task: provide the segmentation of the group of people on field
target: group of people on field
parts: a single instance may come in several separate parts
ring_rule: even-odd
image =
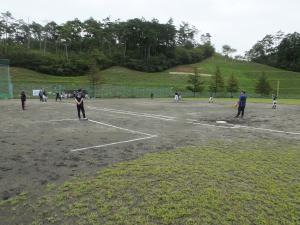
[[[87,119],[85,113],[84,105],[84,101],[85,95],[81,89],[77,90],[79,91],[74,91],[73,95],[76,105],[78,118],[81,119],[81,113],[83,119]],[[237,109],[238,109],[237,113],[235,117],[237,118],[241,116],[242,119],[244,116],[245,109],[246,105],[247,96],[245,91],[242,91],[236,104]],[[20,95],[21,103],[22,110],[25,110],[25,103],[27,99],[25,92],[26,91],[22,91]],[[42,102],[47,102],[48,96],[47,98],[47,94],[45,90],[40,90],[39,95],[41,103]],[[277,95],[272,94],[272,109],[276,109],[277,107]],[[177,92],[175,92],[175,93],[174,99],[177,104],[181,99],[181,94]],[[58,91],[56,94],[56,101],[62,99],[61,95]],[[209,102],[209,103],[213,103],[214,101],[213,97],[211,96],[210,95]],[[151,99],[153,98],[153,94],[151,92]]]
[[[47,102],[48,98],[48,97],[47,93],[45,89],[41,89],[39,92],[39,98],[41,102]]]

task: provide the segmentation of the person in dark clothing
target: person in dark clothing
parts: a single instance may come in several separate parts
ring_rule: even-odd
[[[21,94],[21,98],[22,110],[26,110],[25,109],[26,95],[24,91],[22,91]]]
[[[241,118],[243,118],[244,114],[244,112],[246,105],[246,101],[247,97],[245,92],[243,91],[242,90],[240,97],[239,96],[238,107],[238,112],[236,116],[234,117],[238,118],[241,114]]]
[[[46,90],[44,90],[43,93],[43,102],[47,102],[48,97],[47,94]]]
[[[43,91],[41,89],[39,92],[39,96],[41,103],[43,100]]]
[[[272,109],[276,109],[277,107],[277,95],[273,94],[275,95],[272,95],[273,105],[272,104]]]
[[[84,96],[80,88],[77,93],[75,95],[75,100],[77,108],[78,116],[79,119],[81,119],[80,111],[81,111],[84,119],[86,119],[84,105],[83,100]]]
[[[56,95],[56,103],[59,98],[60,102],[62,100],[61,96],[59,92],[57,92]]]
[[[154,95],[151,91],[150,98],[153,99],[154,97]]]

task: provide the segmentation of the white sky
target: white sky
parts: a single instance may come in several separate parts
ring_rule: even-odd
[[[228,44],[232,47],[237,49],[239,54],[243,54],[245,51],[250,49],[257,41],[262,39],[267,34],[274,34],[281,29],[285,33],[296,32],[300,32],[300,0],[0,0],[1,9],[0,12],[10,11],[15,18],[39,22],[44,23],[53,20],[59,24],[72,19],[77,18],[84,20],[92,17],[99,20],[111,15],[111,19],[119,19],[124,20],[143,17],[146,19],[156,18],[163,23],[167,22],[169,18],[173,18],[176,26],[182,21],[188,22],[198,28],[201,33],[209,32],[212,36],[212,41],[218,51],[220,51],[223,44]]]

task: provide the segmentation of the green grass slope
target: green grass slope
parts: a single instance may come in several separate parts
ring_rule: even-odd
[[[105,86],[110,86],[127,87],[131,89],[135,87],[144,88],[166,88],[169,90],[173,90],[177,89],[183,91],[187,87],[188,74],[193,72],[193,67],[198,67],[201,74],[208,74],[203,77],[206,87],[203,96],[207,96],[208,84],[210,79],[209,74],[214,74],[218,65],[225,80],[232,74],[238,78],[240,84],[240,88],[253,95],[256,81],[264,70],[273,88],[276,89],[278,79],[280,82],[280,91],[281,97],[295,97],[300,96],[300,73],[282,70],[260,64],[236,61],[223,58],[219,56],[214,56],[200,63],[175,67],[166,71],[157,73],[148,73],[136,71],[120,67],[114,67],[101,71],[105,80]],[[15,89],[15,94],[22,90],[31,91],[33,89],[45,88],[52,91],[57,85],[61,85],[67,89],[75,89],[79,87],[87,88],[89,84],[86,76],[70,77],[61,77],[48,75],[21,68],[11,68],[11,74]]]
[[[215,70],[218,65],[225,80],[232,74],[238,78],[241,88],[253,94],[254,90],[255,84],[260,75],[265,72],[273,88],[276,89],[278,79],[280,86],[280,94],[288,96],[291,95],[300,95],[300,73],[283,70],[261,64],[255,63],[244,62],[226,59],[218,56],[215,56],[203,62],[198,64],[191,65],[189,67],[196,66],[204,71],[202,72],[214,74]]]

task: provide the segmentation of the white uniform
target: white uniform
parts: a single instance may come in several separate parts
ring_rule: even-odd
[[[178,94],[175,94],[174,98],[175,102],[178,102],[179,101],[179,97]]]

